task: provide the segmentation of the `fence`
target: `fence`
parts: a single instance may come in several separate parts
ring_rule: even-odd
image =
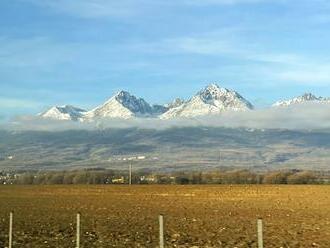
[[[159,215],[158,222],[159,220],[159,248],[165,248],[165,237],[164,232],[165,228],[164,223],[164,217],[163,215]],[[257,222],[257,240],[258,248],[263,248],[263,223],[262,219],[258,219]],[[81,214],[77,212],[76,221],[76,248],[80,248],[81,228]],[[9,217],[9,235],[8,246],[9,248],[13,248],[13,219],[14,215],[13,212],[10,212]]]

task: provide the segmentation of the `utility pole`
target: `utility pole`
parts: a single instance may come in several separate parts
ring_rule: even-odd
[[[129,185],[132,185],[132,164],[130,164],[129,167]]]
[[[219,152],[219,166],[221,166],[221,149]]]
[[[219,169],[221,173],[221,150],[219,150]]]

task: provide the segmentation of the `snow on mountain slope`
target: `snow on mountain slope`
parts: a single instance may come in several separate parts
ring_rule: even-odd
[[[154,115],[154,108],[149,105],[145,100],[141,98],[137,98],[129,93],[125,91],[121,91],[115,95],[102,105],[97,107],[93,110],[89,111],[84,115],[85,119],[112,118],[118,118],[127,119],[135,117],[148,117]]]
[[[176,98],[175,100],[170,103],[166,104],[165,106],[168,110],[174,108],[178,107],[183,104],[185,103],[185,101],[179,98]]]
[[[321,97],[317,97],[314,95],[310,93],[306,93],[303,95],[289,100],[279,101],[277,102],[272,105],[274,107],[284,107],[289,106],[295,104],[299,104],[308,102],[325,103],[330,103],[330,99]]]
[[[152,109],[153,109],[152,111],[155,116],[161,115],[162,114],[166,112],[166,110],[167,112],[169,108],[167,106],[161,105],[155,104],[157,105],[152,105]]]
[[[253,109],[253,105],[236,92],[229,90],[225,88],[221,88],[216,84],[211,84],[204,89],[199,92],[193,97],[188,101],[181,104],[171,109],[159,117],[162,119],[169,119],[179,117],[194,117],[198,116],[219,114],[226,111],[244,111],[248,110]]]
[[[71,105],[65,105],[63,106],[55,106],[44,112],[38,115],[41,117],[46,119],[59,120],[71,120],[76,121],[82,118],[83,116],[86,112],[87,111],[73,106]]]

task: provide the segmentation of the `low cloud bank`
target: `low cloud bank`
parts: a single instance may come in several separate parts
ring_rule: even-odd
[[[305,104],[293,105],[289,107],[283,107],[243,112],[230,112],[215,116],[207,116],[191,118],[184,118],[167,120],[163,120],[152,118],[144,119],[140,118],[127,120],[117,119],[109,119],[89,122],[56,121],[43,119],[33,116],[20,116],[8,121],[4,121],[0,122],[0,128],[4,129],[19,130],[61,131],[68,130],[78,130],[80,129],[95,130],[110,128],[130,128],[134,127],[152,129],[164,129],[174,127],[191,127],[206,126],[217,127],[240,128],[271,129],[311,130],[316,129],[330,129],[330,104],[314,103],[307,103]]]

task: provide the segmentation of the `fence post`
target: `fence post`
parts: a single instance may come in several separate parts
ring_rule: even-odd
[[[159,215],[159,246],[160,248],[164,248],[164,220],[163,215]]]
[[[13,228],[13,212],[10,212],[9,221],[9,248],[12,248],[12,244]]]
[[[77,214],[76,227],[76,248],[80,248],[80,213]]]
[[[263,226],[262,219],[258,219],[257,221],[257,225],[258,241],[258,248],[263,248]]]

